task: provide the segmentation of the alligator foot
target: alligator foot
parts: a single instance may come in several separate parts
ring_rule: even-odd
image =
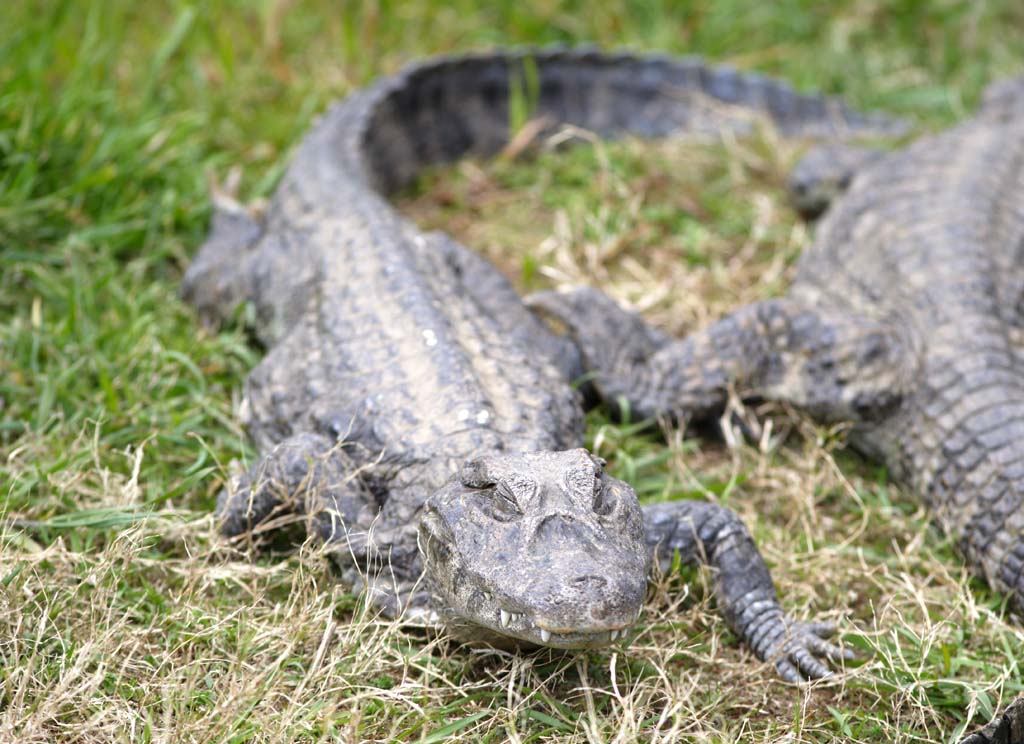
[[[843,648],[829,641],[838,631],[832,622],[807,622],[794,620],[780,611],[776,617],[763,625],[763,638],[772,640],[762,642],[762,649],[752,645],[760,658],[773,662],[782,677],[789,682],[798,682],[831,676],[832,672],[821,659],[838,662],[855,658],[852,650]]]
[[[735,633],[748,644],[759,658],[773,663],[781,676],[787,681],[798,682],[830,676],[832,672],[823,660],[835,662],[853,658],[852,652],[828,641],[837,630],[831,622],[802,622],[789,617],[780,604],[770,573],[749,532],[736,513],[719,505],[697,501],[678,501],[644,506],[646,539],[656,561],[663,570],[670,568],[676,556],[685,563],[706,563],[717,569],[716,594],[726,621]]]
[[[961,740],[960,744],[1024,744],[1024,696],[1018,698],[999,716],[983,728],[973,733]]]
[[[596,289],[582,286],[566,292],[541,292],[527,298],[530,308],[565,327],[579,349],[583,366],[599,396],[614,409],[628,408],[639,420],[666,416],[683,423],[719,415],[733,389],[743,397],[758,397],[791,402],[823,421],[872,421],[894,409],[911,379],[906,348],[895,334],[868,318],[847,313],[823,312],[789,299],[770,299],[743,306],[702,330],[678,340],[669,340]]]
[[[361,524],[372,518],[372,496],[359,480],[349,457],[337,444],[327,437],[310,433],[300,433],[278,444],[232,484],[225,488],[218,497],[217,510],[222,533],[230,537],[269,531],[307,515],[311,521],[308,528],[326,543],[339,542],[344,528]],[[349,540],[355,547],[366,540]]]
[[[886,150],[842,143],[829,143],[814,146],[799,160],[791,172],[787,184],[790,200],[799,213],[807,219],[816,218],[824,212],[832,201],[846,190],[856,173],[885,155]]]
[[[545,290],[528,295],[524,300],[528,308],[560,330],[576,344],[582,365],[583,379],[595,389],[594,393],[621,416],[640,420],[653,417],[662,412],[657,404],[649,405],[638,399],[631,373],[672,341],[670,337],[650,325],[638,314],[624,309],[599,289],[582,286],[563,291]]]
[[[257,216],[235,200],[229,191],[223,191],[212,183],[213,213],[208,237],[183,277],[181,293],[183,299],[194,305],[204,323],[215,327],[227,318],[238,305],[250,296],[250,284],[246,259],[262,234],[263,228]]]

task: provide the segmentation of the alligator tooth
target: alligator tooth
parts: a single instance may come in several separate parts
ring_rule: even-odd
[[[509,613],[504,610],[500,610],[500,622],[502,627],[507,628],[509,624],[511,617]]]
[[[551,633],[547,630],[541,629],[540,632],[540,636],[543,643],[548,643],[551,637]]]
[[[620,632],[616,629],[612,629],[610,635],[610,639],[613,641],[617,639]]]
[[[483,592],[483,596],[485,600],[486,601],[490,602],[492,599],[492,594],[489,592]]]

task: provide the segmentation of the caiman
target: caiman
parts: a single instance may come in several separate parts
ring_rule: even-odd
[[[712,503],[681,501],[640,506],[632,488],[604,472],[602,460],[583,448],[583,409],[571,381],[580,371],[579,351],[533,316],[498,269],[443,234],[422,232],[391,207],[386,196],[409,183],[425,166],[498,151],[509,142],[510,101],[519,90],[549,131],[569,123],[603,137],[749,130],[762,119],[789,136],[879,135],[902,128],[894,119],[856,113],[835,99],[798,93],[780,82],[687,58],[550,50],[433,59],[381,80],[329,108],[302,142],[267,209],[257,216],[222,195],[216,201],[211,233],[186,274],[183,293],[208,321],[222,321],[245,302],[253,309],[254,331],[268,352],[246,380],[241,416],[262,457],[224,489],[216,505],[226,536],[265,532],[297,512],[325,546],[346,579],[386,615],[418,616],[468,638],[566,648],[598,647],[624,638],[640,613],[652,562],[667,570],[677,560],[714,566],[717,603],[733,632],[789,680],[822,677],[845,652],[827,640],[833,624],[795,621],[781,607],[768,570],[745,526],[733,512]],[[589,338],[583,339],[587,362],[594,358]]]

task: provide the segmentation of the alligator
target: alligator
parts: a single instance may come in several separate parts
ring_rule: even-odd
[[[747,304],[683,339],[670,339],[592,287],[547,290],[527,298],[527,305],[560,327],[575,342],[596,395],[637,419],[663,419],[682,425],[721,414],[730,395],[790,402],[822,422],[850,422],[849,444],[885,464],[892,475],[924,498],[942,528],[954,537],[970,566],[1008,599],[1012,612],[1024,611],[1024,213],[1024,81],[1002,81],[987,88],[978,114],[949,130],[923,137],[891,153],[830,143],[811,153],[791,173],[791,188],[802,212],[820,212],[832,192],[841,191],[824,212],[811,247],[798,259],[793,282],[783,296]]]
[[[977,116],[948,131],[919,139],[903,149],[886,153],[831,144],[796,166],[790,180],[799,202],[810,212],[828,192],[849,184],[823,215],[812,246],[800,258],[787,294],[744,306],[682,340],[669,339],[592,287],[547,290],[526,299],[529,307],[562,325],[576,344],[597,396],[642,418],[669,417],[684,424],[721,413],[731,388],[742,396],[788,401],[822,422],[851,422],[850,445],[886,464],[891,474],[922,494],[944,529],[955,536],[969,563],[1019,611],[1024,610],[1024,259],[1024,82],[991,86]]]
[[[603,461],[583,448],[584,420],[580,394],[571,384],[581,368],[578,349],[531,314],[506,278],[491,264],[442,233],[424,233],[394,210],[386,196],[407,184],[427,165],[451,161],[468,153],[495,154],[510,141],[510,103],[519,89],[548,133],[568,123],[603,136],[748,131],[762,120],[788,136],[886,135],[904,126],[891,118],[855,112],[836,99],[798,93],[781,82],[688,58],[575,50],[543,50],[435,58],[388,77],[330,107],[302,142],[265,212],[252,213],[225,194],[216,195],[210,235],[184,276],[183,293],[207,322],[220,323],[246,302],[252,310],[253,332],[268,352],[247,378],[240,414],[261,459],[228,483],[216,503],[224,535],[263,538],[288,521],[304,523],[353,587],[382,613],[445,626],[458,637],[501,645],[534,645],[568,649],[604,646],[624,638],[641,611],[652,566],[668,571],[675,561],[712,565],[717,603],[732,631],[789,681],[822,677],[849,652],[829,641],[833,623],[796,621],[781,607],[768,570],[743,522],[732,512],[714,503],[678,501],[640,506],[633,488],[605,473]]]

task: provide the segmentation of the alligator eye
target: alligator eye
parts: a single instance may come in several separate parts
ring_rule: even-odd
[[[495,489],[495,493],[498,498],[499,503],[505,507],[517,513],[522,513],[522,512],[513,489],[504,481],[497,485]]]
[[[462,484],[468,488],[481,489],[495,485],[495,479],[492,477],[488,463],[486,459],[481,457],[469,461],[464,464],[460,470],[459,477]]]
[[[603,479],[600,477],[596,477],[594,483],[593,511],[599,515],[604,516],[610,514],[614,505],[613,501],[606,497]]]
[[[512,475],[502,479],[495,488],[495,493],[501,501],[517,514],[521,514],[528,510],[536,496],[538,485],[530,478],[519,475]]]

